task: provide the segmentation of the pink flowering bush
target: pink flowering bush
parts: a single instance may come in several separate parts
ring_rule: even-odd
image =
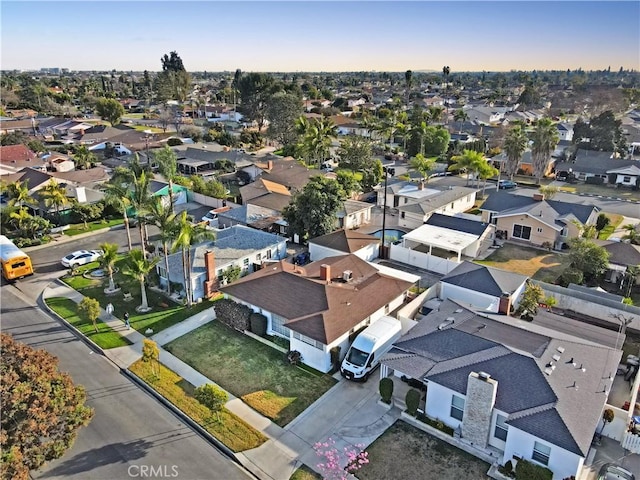
[[[314,449],[317,455],[324,460],[317,465],[325,480],[347,480],[348,476],[360,469],[369,462],[368,457],[368,452],[364,451],[364,444],[355,445],[354,448],[345,447],[341,453],[335,446],[335,441],[330,438],[327,441],[314,444]],[[341,466],[346,463],[345,467]]]

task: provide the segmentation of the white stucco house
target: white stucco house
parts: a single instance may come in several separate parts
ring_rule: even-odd
[[[404,304],[410,287],[418,281],[419,277],[398,272],[396,277],[390,269],[380,270],[355,255],[351,254],[325,258],[302,267],[283,261],[271,264],[260,270],[220,289],[226,297],[248,306],[254,311],[263,314],[268,320],[267,333],[290,340],[290,349],[301,352],[303,363],[322,372],[331,371],[331,348],[340,347],[340,359],[344,357],[350,344],[350,337],[361,328],[388,314]]]
[[[380,239],[373,235],[363,233],[357,230],[346,230],[342,229],[325,235],[311,239],[308,243],[311,262],[327,258],[325,257],[339,256],[347,254],[353,254],[366,261],[372,261],[377,258],[379,253]]]
[[[579,478],[595,432],[599,425],[622,353],[609,345],[584,339],[580,333],[561,333],[532,323],[496,315],[480,315],[452,301],[445,301],[396,342],[390,352],[383,356],[380,375],[415,379],[426,386],[426,396],[419,407],[427,417],[438,420],[454,429],[455,440],[501,465],[524,460],[549,469],[553,474],[553,480],[562,480],[573,476]],[[608,334],[612,342],[616,332]]]
[[[458,266],[440,280],[440,292],[439,297],[444,300],[451,299],[466,304],[472,305],[479,310],[496,313],[510,313],[510,307],[517,308],[520,297],[526,287],[527,276],[465,261]]]

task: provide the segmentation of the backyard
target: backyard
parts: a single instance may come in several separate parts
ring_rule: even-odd
[[[486,474],[489,469],[490,465],[457,448],[450,445],[404,422],[399,420],[365,450],[369,453],[369,463],[356,473],[356,477],[361,480],[370,480],[387,479],[406,480],[418,478],[431,478],[441,480],[483,480],[488,478]]]
[[[506,243],[484,260],[475,262],[477,263],[529,276],[534,279],[550,283],[554,283],[557,278],[569,265],[569,259],[568,255],[556,252],[549,252],[513,244]]]
[[[281,426],[285,426],[337,382],[332,377],[302,366],[296,366],[285,363],[283,353],[269,346],[259,342],[216,321],[203,326],[166,345],[166,349],[232,394],[240,398],[251,407]]]

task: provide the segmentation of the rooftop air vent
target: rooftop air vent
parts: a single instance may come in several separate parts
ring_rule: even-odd
[[[544,370],[545,374],[550,375],[553,371],[553,369],[551,368],[547,368]]]
[[[560,360],[560,355],[556,354],[555,353],[552,357],[556,362]]]
[[[478,373],[478,377],[481,379],[486,381],[490,379],[491,377],[491,375],[490,374],[486,372],[481,371],[479,372]]]
[[[353,272],[350,270],[345,270],[343,273],[343,279],[345,282],[349,282],[353,277]]]
[[[445,321],[438,325],[438,330],[442,330],[453,324],[455,320],[453,317],[450,317],[445,320]]]
[[[456,313],[462,313],[463,311],[463,309],[457,309],[453,312]]]
[[[565,350],[564,347],[560,346],[558,348],[557,346],[557,351],[562,354],[562,352],[563,354]]]

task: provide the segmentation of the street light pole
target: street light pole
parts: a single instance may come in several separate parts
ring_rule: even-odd
[[[387,199],[387,180],[388,174],[395,175],[395,169],[383,166],[384,180],[384,186],[383,209],[383,219],[381,239],[381,258],[386,259],[385,240],[386,219]]]

